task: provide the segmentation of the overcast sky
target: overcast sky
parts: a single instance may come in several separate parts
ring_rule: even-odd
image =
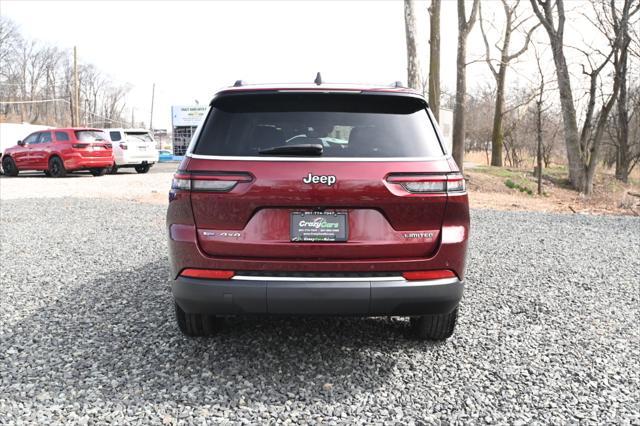
[[[231,2],[179,1],[15,1],[1,0],[0,13],[16,22],[25,36],[64,48],[78,46],[80,61],[93,64],[116,81],[133,85],[128,103],[136,109],[136,120],[149,121],[152,83],[156,83],[154,127],[170,127],[170,105],[207,103],[215,91],[240,79],[250,82],[311,82],[319,70],[326,82],[389,83],[398,80],[406,82],[406,53],[403,1],[282,1],[235,1]],[[441,21],[442,84],[452,90],[455,86],[455,55],[457,39],[456,1],[443,0]],[[428,66],[428,42],[427,2],[418,2],[418,24],[422,66]],[[491,79],[484,62],[469,66],[468,82],[470,89]],[[525,84],[535,66],[528,55],[512,74],[511,84]],[[477,23],[468,45],[469,62],[484,55],[484,47]],[[500,2],[484,1],[482,12],[499,26],[502,19]],[[574,22],[566,38],[580,42],[593,34]],[[572,2],[572,7],[588,7],[588,2]],[[513,49],[520,46],[522,38],[516,37]],[[547,35],[539,30],[540,41]]]

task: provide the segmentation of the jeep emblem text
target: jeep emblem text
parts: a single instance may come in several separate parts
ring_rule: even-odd
[[[336,182],[336,177],[332,175],[322,175],[320,176],[309,173],[307,177],[303,178],[302,181],[307,184],[312,183],[319,183],[331,186]]]

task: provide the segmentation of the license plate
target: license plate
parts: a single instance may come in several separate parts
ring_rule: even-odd
[[[290,233],[291,241],[300,242],[340,242],[347,241],[348,233],[348,226],[347,213],[331,212],[291,212],[291,218]]]

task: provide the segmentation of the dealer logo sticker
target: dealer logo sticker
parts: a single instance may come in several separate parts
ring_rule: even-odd
[[[336,177],[333,175],[313,175],[312,173],[308,173],[308,175],[302,179],[303,183],[308,184],[318,184],[316,183],[324,184],[328,186],[332,186],[336,181]]]

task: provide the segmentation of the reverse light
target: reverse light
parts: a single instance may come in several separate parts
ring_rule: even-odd
[[[433,280],[451,278],[455,278],[456,274],[450,270],[428,270],[424,271],[415,271],[405,272],[401,275],[408,281],[423,280]]]
[[[217,279],[226,280],[230,279],[235,275],[235,271],[225,270],[197,269],[193,268],[188,268],[183,270],[180,274],[181,277],[191,278],[210,279]]]
[[[237,181],[233,180],[224,181],[220,180],[191,180],[191,189],[194,191],[220,191],[225,192],[231,190],[237,183]]]

